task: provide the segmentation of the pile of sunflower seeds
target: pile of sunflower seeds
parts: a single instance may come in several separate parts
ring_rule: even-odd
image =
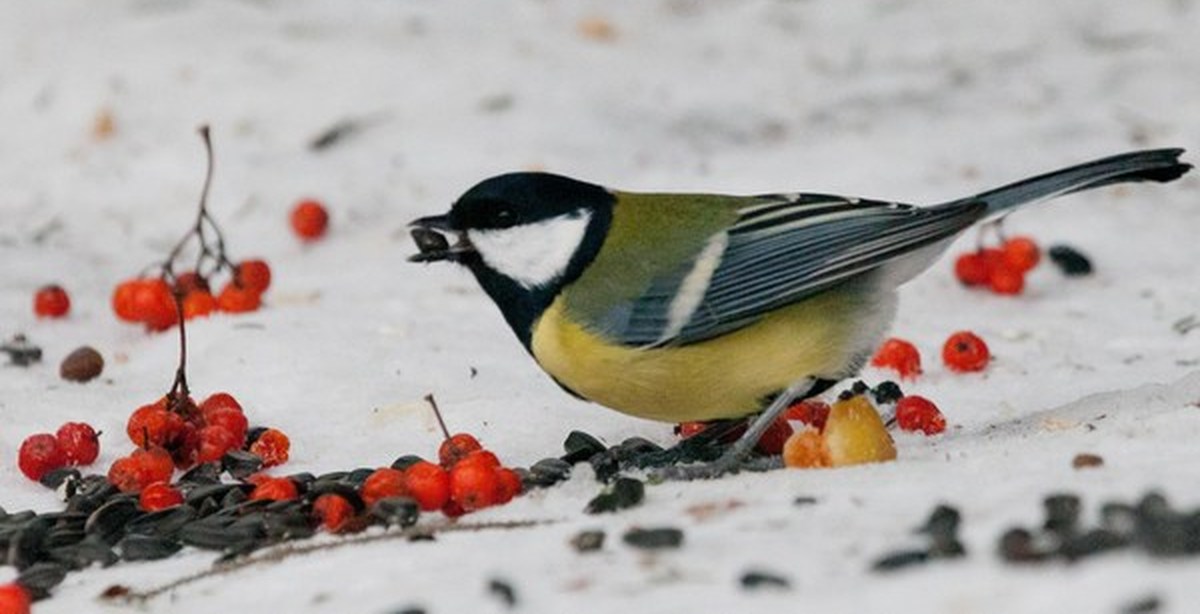
[[[1182,511],[1173,509],[1163,494],[1150,492],[1134,503],[1106,502],[1099,507],[1099,525],[1088,528],[1081,525],[1082,504],[1079,497],[1072,494],[1056,494],[1045,498],[1043,502],[1045,518],[1040,530],[1017,527],[1008,530],[999,539],[998,552],[1004,561],[1021,564],[1040,563],[1061,559],[1071,562],[1106,552],[1124,548],[1138,549],[1153,557],[1166,558],[1200,555],[1200,510]]]
[[[70,572],[94,565],[109,566],[118,562],[165,559],[187,546],[219,552],[223,561],[281,542],[310,537],[317,532],[317,520],[312,513],[312,501],[326,493],[342,495],[360,512],[366,508],[357,491],[374,469],[364,468],[315,476],[306,472],[289,476],[301,493],[297,499],[288,501],[248,500],[253,484],[222,479],[244,474],[239,459],[231,458],[223,465],[216,463],[203,464],[185,473],[176,484],[186,497],[183,505],[151,513],[141,511],[136,495],[119,492],[103,475],[81,475],[74,468],[50,475],[43,481],[62,495],[66,504],[62,511],[37,514],[32,511],[9,513],[0,508],[0,561],[21,571],[17,581],[36,598],[44,598]],[[366,512],[364,526],[378,525],[407,527],[416,523],[420,512],[416,502],[403,497],[380,500]]]

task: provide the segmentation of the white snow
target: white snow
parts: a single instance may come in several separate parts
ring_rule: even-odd
[[[15,451],[24,436],[83,418],[105,431],[100,469],[128,450],[122,427],[131,410],[162,395],[171,380],[177,340],[116,322],[108,303],[113,285],[161,257],[191,221],[205,168],[195,126],[211,122],[218,160],[211,203],[235,257],[265,256],[276,272],[264,311],[190,324],[190,379],[198,395],[227,389],[243,401],[254,421],[281,426],[293,439],[292,472],[384,465],[402,453],[432,454],[439,439],[421,396],[435,392],[453,429],[473,432],[512,465],[555,454],[568,431],[580,428],[614,443],[634,434],[670,444],[670,426],[636,420],[574,400],[540,373],[469,275],[452,267],[409,265],[408,220],[440,212],[477,180],[505,171],[539,167],[619,189],[753,193],[807,190],[921,203],[947,200],[1057,167],[1138,147],[1200,146],[1200,8],[1194,0],[956,2],[659,0],[624,3],[555,0],[406,2],[65,0],[0,6],[0,336],[23,331],[46,350],[44,363],[29,369],[0,367],[0,506],[56,510],[55,496],[17,473]],[[1197,559],[1159,561],[1133,551],[1032,569],[1003,566],[993,552],[1002,529],[1041,522],[1040,498],[1057,490],[1081,493],[1090,515],[1104,498],[1130,500],[1158,488],[1184,509],[1200,507],[1200,329],[1181,335],[1171,324],[1200,312],[1200,179],[1195,173],[1173,184],[1106,188],[1016,213],[1008,230],[1079,247],[1095,260],[1096,276],[1067,281],[1047,265],[1035,270],[1023,297],[1003,298],[960,288],[947,257],[904,289],[895,331],[923,350],[927,374],[905,390],[935,399],[953,424],[943,437],[898,435],[899,460],[880,466],[736,476],[714,482],[649,486],[646,506],[616,515],[591,517],[580,511],[598,487],[582,467],[570,482],[465,520],[538,519],[552,524],[521,530],[444,534],[434,542],[387,541],[298,557],[187,585],[140,608],[95,600],[110,583],[145,589],[209,567],[214,555],[190,550],[168,561],[73,573],[37,613],[93,611],[210,612],[269,606],[280,612],[385,612],[415,603],[435,612],[504,612],[485,587],[492,576],[513,582],[524,612],[1046,612],[1113,612],[1144,595],[1160,595],[1167,611],[1185,611],[1200,599]],[[911,531],[939,501],[960,507],[969,558],[882,576],[867,569],[883,553],[914,542]],[[998,359],[983,375],[952,375],[939,365],[940,342],[961,328],[986,338]],[[316,245],[300,245],[287,229],[287,208],[304,196],[321,197],[332,209],[331,233]],[[663,525],[685,529],[681,550],[648,556],[619,543],[626,527]],[[103,379],[81,386],[57,378],[60,358],[86,342],[108,360]],[[75,303],[66,321],[35,320],[32,292],[48,281],[64,284]],[[365,118],[368,127],[323,153],[307,151],[308,140],[345,117]],[[790,577],[791,592],[744,593],[736,578],[752,568]],[[571,534],[595,526],[609,532],[603,553],[580,556],[566,544]],[[111,139],[93,139],[93,119],[106,109],[116,121]],[[598,17],[612,24],[612,39],[588,37],[578,25]],[[1104,467],[1074,471],[1070,460],[1079,451],[1101,454]],[[797,495],[815,495],[817,505],[795,507]],[[951,251],[975,244],[969,233]]]

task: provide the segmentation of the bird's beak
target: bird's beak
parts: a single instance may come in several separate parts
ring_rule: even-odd
[[[458,261],[464,254],[473,253],[474,249],[465,234],[454,229],[447,215],[438,215],[419,218],[410,223],[410,233],[420,252],[407,258],[411,262]],[[446,237],[448,233],[457,233],[457,241],[454,245],[450,244]]]

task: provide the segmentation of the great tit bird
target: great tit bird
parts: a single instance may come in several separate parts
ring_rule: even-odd
[[[737,469],[768,425],[795,399],[815,395],[860,369],[884,337],[896,311],[897,287],[929,267],[960,233],[980,220],[996,217],[1026,203],[1118,183],[1175,180],[1192,167],[1179,161],[1182,149],[1158,149],[1121,154],[1026,179],[976,195],[926,207],[813,193],[786,193],[749,196],[623,192],[554,174],[531,172],[505,174],[482,181],[460,197],[447,214],[420,218],[410,224],[419,253],[409,259],[416,262],[451,261],[468,268],[541,368],[571,394],[634,416],[668,422],[738,418],[761,412],[743,437],[716,463],[685,475],[706,477]]]

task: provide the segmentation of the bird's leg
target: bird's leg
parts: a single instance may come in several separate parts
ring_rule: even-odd
[[[736,473],[742,466],[761,437],[771,425],[791,404],[795,399],[808,394],[820,380],[805,378],[792,384],[777,396],[772,402],[750,425],[746,432],[718,459],[710,463],[668,467],[652,474],[659,478],[674,480],[710,479],[729,473]]]

